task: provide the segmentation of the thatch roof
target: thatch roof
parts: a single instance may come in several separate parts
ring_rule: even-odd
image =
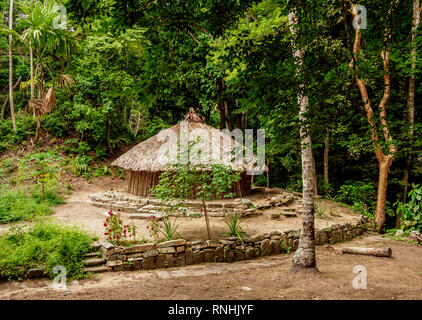
[[[169,163],[173,163],[181,159],[177,157],[179,141],[194,141],[199,134],[201,138],[193,147],[190,151],[190,159],[192,163],[198,163],[205,166],[205,168],[210,168],[212,163],[215,163],[227,165],[238,171],[252,170],[257,162],[256,158],[250,151],[243,153],[246,149],[229,135],[218,130],[204,123],[204,119],[191,108],[184,121],[168,129],[162,130],[156,135],[140,143],[115,160],[111,165],[134,171],[165,171],[169,169]],[[204,153],[194,152],[201,147]],[[231,145],[232,156],[226,151],[230,149]],[[234,158],[233,153],[237,151],[238,157]],[[188,131],[189,133],[189,140],[186,139]],[[243,151],[241,156],[239,151]]]

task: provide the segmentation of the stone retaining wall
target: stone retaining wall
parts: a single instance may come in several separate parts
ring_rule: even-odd
[[[129,219],[146,219],[153,215],[160,219],[168,206],[158,199],[150,197],[138,197],[126,194],[116,191],[108,191],[89,195],[89,203],[94,206],[106,209],[129,213]],[[254,203],[249,199],[245,198],[229,199],[222,201],[211,201],[207,202],[207,208],[209,216],[222,217],[231,214],[235,212],[240,213],[241,217],[248,217],[262,214],[262,210],[277,206],[285,206],[290,204],[295,200],[295,196],[291,193],[278,191],[277,195],[268,198],[265,204],[260,204]],[[193,217],[200,217],[203,215],[201,202],[197,200],[186,200],[183,208],[180,208],[179,212],[173,212],[169,215],[178,216],[186,215]]]
[[[93,258],[86,261],[88,266],[84,271],[91,272],[120,271],[129,270],[147,270],[176,267],[207,262],[230,262],[253,259],[263,256],[279,254],[296,250],[299,242],[300,230],[290,230],[282,233],[277,231],[269,233],[256,235],[242,238],[243,244],[237,237],[228,237],[223,240],[207,240],[187,241],[183,239],[168,241],[156,244],[152,243],[137,245],[130,247],[117,247],[107,242],[102,242],[94,245],[92,249],[101,251],[101,258]],[[361,234],[372,226],[367,217],[361,217],[361,221],[339,225],[334,225],[329,228],[316,231],[316,245],[331,244],[348,241]]]

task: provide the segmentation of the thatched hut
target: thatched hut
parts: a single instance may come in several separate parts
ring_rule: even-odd
[[[230,146],[231,150],[242,150],[242,155],[245,148],[229,135],[218,130],[204,123],[204,119],[191,108],[184,121],[168,129],[163,130],[156,135],[140,143],[115,160],[112,165],[129,170],[129,184],[128,189],[129,193],[141,196],[149,196],[151,188],[155,187],[158,183],[162,172],[169,170],[169,164],[176,158],[180,162],[180,142],[183,137],[187,137],[189,141],[193,141],[200,134],[202,141],[201,147],[208,152],[203,152],[195,153],[196,158],[191,156],[192,152],[190,149],[190,159],[202,164],[205,170],[211,166],[210,162],[228,165],[236,171],[241,172],[241,180],[236,183],[232,188],[232,192],[238,197],[244,196],[250,194],[251,190],[251,175],[247,175],[247,170],[251,170],[256,163],[256,158],[249,152],[239,160],[235,161],[226,154],[227,146]],[[207,153],[209,157],[204,156]]]

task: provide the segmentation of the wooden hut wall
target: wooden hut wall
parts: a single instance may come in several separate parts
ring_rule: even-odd
[[[162,172],[138,171],[130,171],[129,185],[128,188],[129,193],[140,196],[150,196],[150,189],[156,186],[158,183]],[[242,197],[251,194],[251,176],[247,175],[245,171],[241,173],[241,178],[238,182],[234,184],[230,191],[230,192],[235,194],[236,197]],[[196,194],[196,189],[194,186],[194,199]],[[220,195],[218,198],[222,199],[224,195]]]
[[[159,181],[159,178],[162,172],[138,171],[130,171],[129,185],[128,188],[129,193],[140,196],[150,196],[150,189],[157,185]]]

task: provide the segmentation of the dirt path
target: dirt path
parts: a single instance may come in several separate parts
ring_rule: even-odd
[[[393,254],[392,258],[381,258],[369,256],[342,255],[334,252],[331,248],[318,247],[317,252],[318,266],[321,272],[321,276],[309,276],[291,275],[287,273],[291,263],[292,254],[288,254],[229,264],[210,263],[179,268],[150,271],[139,271],[101,274],[94,279],[68,283],[68,290],[59,292],[48,287],[52,280],[40,280],[6,283],[0,283],[0,299],[237,299],[384,299],[422,299],[422,247],[375,236],[366,235],[348,243],[347,245],[366,246],[382,246],[387,245],[392,248]],[[367,290],[357,290],[352,287],[352,282],[355,276],[352,271],[355,265],[361,265],[367,268],[368,284]],[[339,247],[345,244],[338,244],[333,247]],[[243,287],[252,289],[247,291]]]

